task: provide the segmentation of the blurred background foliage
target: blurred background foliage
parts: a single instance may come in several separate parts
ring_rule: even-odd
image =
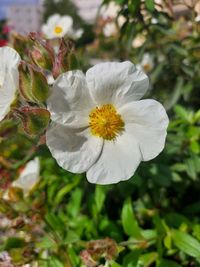
[[[0,194],[2,195],[19,173],[19,169],[29,160],[36,156],[40,158],[41,166],[40,181],[28,197],[23,197],[22,191],[13,188],[10,193],[11,201],[1,199],[0,204],[0,250],[8,252],[14,265],[2,265],[9,266],[73,267],[77,266],[146,267],[150,266],[163,267],[200,267],[200,183],[199,179],[200,169],[200,112],[199,108],[200,96],[200,23],[196,18],[198,14],[195,8],[199,1],[186,2],[184,11],[175,10],[178,1],[105,0],[102,4],[107,5],[114,1],[118,6],[117,16],[104,19],[104,12],[96,21],[96,25],[86,25],[77,14],[74,6],[67,1],[59,1],[47,0],[45,4],[46,10],[44,21],[51,14],[56,13],[73,15],[76,25],[83,27],[85,32],[76,45],[76,54],[82,69],[86,69],[98,61],[113,60],[131,60],[148,73],[151,83],[151,89],[146,97],[157,99],[166,106],[170,120],[165,150],[155,159],[140,165],[135,175],[128,181],[108,186],[97,186],[88,183],[84,175],[75,175],[68,173],[57,166],[41,138],[27,136],[18,122],[7,120],[0,123]],[[116,23],[117,30],[108,34],[104,31],[106,23]],[[123,25],[118,19],[123,16]]]

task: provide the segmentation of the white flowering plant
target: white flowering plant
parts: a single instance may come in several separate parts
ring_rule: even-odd
[[[109,37],[100,32],[92,44],[75,48],[71,36],[67,40],[56,36],[57,50],[54,46],[54,40],[33,32],[27,37],[14,35],[13,48],[7,47],[1,48],[0,52],[2,63],[0,70],[0,110],[1,114],[0,129],[0,265],[39,267],[71,266],[84,267],[107,267],[154,266],[159,267],[198,266],[200,249],[199,195],[199,112],[194,104],[198,102],[196,90],[199,81],[198,66],[198,46],[186,55],[189,42],[196,43],[198,38],[196,34],[181,43],[174,39],[173,30],[181,36],[186,33],[180,31],[181,26],[161,12],[161,18],[157,16],[162,3],[151,4],[155,1],[139,1],[135,8],[127,1],[116,1],[118,15],[122,15],[126,20],[122,26],[117,28],[117,33]],[[143,10],[144,21],[136,15]],[[165,44],[162,51],[158,49],[159,43]],[[189,66],[195,62],[192,74]],[[85,58],[89,56],[94,58],[90,61]],[[113,21],[119,26],[116,17]],[[170,116],[170,125],[168,120],[167,112]],[[167,22],[163,25],[163,16]],[[159,31],[161,26],[163,36]]]

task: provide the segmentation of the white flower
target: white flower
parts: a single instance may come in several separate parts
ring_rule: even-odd
[[[125,18],[123,16],[119,16],[117,20],[118,21],[114,21],[114,20],[110,22],[107,22],[103,28],[103,33],[105,37],[109,37],[114,36],[119,32],[119,30],[123,25],[125,21]]]
[[[116,18],[120,10],[120,6],[113,2],[111,2],[107,5],[103,5],[100,11],[100,16],[105,19],[110,18]]]
[[[13,182],[12,181],[11,187],[17,187],[23,190],[24,196],[26,197],[28,196],[30,192],[38,182],[39,180],[40,169],[40,165],[39,158],[36,157],[36,158],[28,162],[25,167],[20,174],[18,179]],[[4,195],[3,198],[8,200],[10,199],[8,190]]]
[[[48,18],[47,23],[42,26],[42,31],[48,39],[60,38],[66,36],[76,39],[80,38],[83,32],[83,30],[81,29],[77,30],[77,31],[73,29],[73,18],[67,15],[62,16],[58,14],[54,14]]]
[[[25,196],[27,196],[29,193],[38,182],[39,180],[40,169],[40,165],[39,158],[36,157],[36,158],[28,162],[25,167],[20,174],[19,178],[12,183],[12,186],[21,188],[23,191]]]
[[[103,28],[103,33],[105,37],[110,37],[116,35],[118,33],[118,29],[116,23],[114,22],[109,22],[108,24],[107,22]]]
[[[164,147],[168,122],[168,117],[162,105],[156,101],[148,99],[144,100],[140,100],[147,90],[149,85],[148,77],[141,71],[136,68],[132,63],[127,61],[122,63],[104,63],[98,64],[87,71],[86,78],[80,70],[70,71],[59,76],[55,82],[50,96],[47,102],[48,109],[51,114],[52,123],[50,127],[47,131],[47,144],[53,156],[61,167],[71,172],[78,173],[87,172],[87,178],[89,182],[100,184],[110,184],[129,179],[134,173],[141,161],[147,161],[152,159],[158,155]]]
[[[120,8],[118,4],[117,6],[114,2],[110,2],[109,5],[105,6],[104,5],[100,11],[100,15],[104,20],[111,19],[111,21],[107,22],[103,28],[103,33],[105,37],[110,37],[116,35],[121,27],[122,27],[126,20],[124,16],[120,15],[119,17],[118,15]]]
[[[134,48],[137,48],[142,46],[146,40],[146,38],[144,34],[139,34],[133,39],[132,43],[132,47]]]
[[[151,18],[151,23],[154,24],[158,24],[159,21],[157,21],[159,20],[154,17]]]
[[[86,72],[86,78],[80,70],[70,71],[59,76],[55,82],[50,96],[47,102],[48,109],[51,114],[52,123],[47,132],[47,144],[53,156],[61,167],[73,173],[80,173],[87,172],[87,178],[89,182],[100,184],[110,184],[129,179],[134,173],[141,161],[147,161],[153,159],[163,150],[166,136],[166,129],[168,125],[168,118],[164,108],[159,102],[150,99],[140,100],[147,90],[149,85],[148,77],[142,71],[137,69],[132,63],[127,61],[122,63],[105,63],[97,64]]]
[[[154,63],[152,55],[148,53],[145,53],[143,56],[141,63],[137,65],[137,68],[142,70],[148,73],[149,72],[153,69],[154,65]]]
[[[200,22],[200,15],[197,15],[195,18],[195,22]]]
[[[10,107],[15,98],[16,89],[18,88],[19,83],[19,79],[18,66],[20,61],[20,57],[18,53],[13,49],[9,47],[4,47],[0,48],[0,121],[4,119],[4,118],[10,110]]]

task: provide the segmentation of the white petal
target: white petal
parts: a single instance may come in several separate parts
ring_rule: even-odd
[[[75,40],[80,38],[83,34],[84,30],[83,32],[83,29],[79,29],[77,30],[71,29],[71,31],[69,33],[69,37],[70,37]]]
[[[49,32],[52,31],[52,28],[49,27],[49,25],[45,24],[43,25],[42,25],[41,29],[42,33],[46,35],[47,36],[49,36]]]
[[[69,71],[59,76],[55,82],[50,96],[47,102],[47,107],[51,114],[51,118],[52,120],[61,124],[76,128],[88,126],[89,120],[89,113],[95,106],[92,100],[88,90],[84,74],[80,71]]]
[[[124,105],[119,111],[126,124],[132,125],[133,129],[133,136],[137,141],[140,147],[142,154],[143,161],[147,161],[152,159],[158,155],[163,149],[165,144],[166,134],[167,127],[169,122],[168,117],[164,108],[160,103],[154,100],[147,99],[145,100],[137,101]]]
[[[0,121],[4,119],[4,118],[10,110],[10,107],[15,98],[15,94],[16,90],[18,87],[18,71],[17,69],[13,69],[9,70],[9,68],[6,73],[3,75],[5,75],[3,79],[4,79],[3,85],[1,86],[0,87]]]
[[[101,155],[97,161],[87,172],[87,178],[89,182],[99,184],[110,184],[117,183],[121,181],[129,179],[134,173],[138,166],[141,160],[141,153],[137,142],[134,138],[132,132],[131,126],[128,125],[122,135],[117,137],[115,141],[105,141],[104,144]]]
[[[24,194],[26,197],[39,180],[40,169],[40,165],[39,158],[35,158],[34,160],[29,161],[26,165],[24,169],[21,173],[18,179],[13,182],[12,185],[13,187],[17,187],[21,188],[24,192]]]
[[[49,74],[46,76],[48,85],[52,86],[54,84],[55,80],[52,74]]]
[[[103,33],[105,37],[110,37],[116,35],[118,30],[117,26],[115,22],[109,22],[108,24],[107,22],[103,28]]]
[[[13,68],[17,68],[19,64],[21,59],[20,58],[19,54],[12,48],[7,46],[0,48],[0,60],[1,64],[0,65],[0,69],[5,68],[5,67],[9,69]]]
[[[46,38],[51,39],[58,37],[59,37],[54,31],[55,27],[59,25],[59,21],[61,20],[61,16],[59,14],[55,14],[51,16],[50,16],[47,21],[46,24],[42,25],[42,29],[41,27],[42,32],[46,35]]]
[[[89,128],[83,129],[70,129],[65,126],[60,125],[53,122],[47,131],[46,135],[47,141],[47,145],[52,155],[56,160],[59,165],[66,170],[76,173],[81,173],[87,171],[90,166],[96,161],[99,156],[101,152],[103,142],[101,138],[98,138],[91,135]]]
[[[73,23],[73,19],[69,16],[62,16],[58,24],[59,26],[63,28],[63,30],[67,32],[68,31],[72,28]]]
[[[53,14],[53,15],[49,17],[46,24],[53,27],[54,26],[56,25],[61,18],[62,17],[58,14]]]
[[[76,39],[80,38],[83,34],[84,30],[83,29],[79,29],[75,31],[74,32],[74,38]]]
[[[126,103],[131,101],[140,99],[144,95],[147,90],[149,85],[149,81],[147,75],[140,70],[137,69],[134,64],[128,61],[121,63],[111,62],[113,63],[101,63],[96,65],[88,70],[86,74],[86,78],[91,94],[97,103],[101,105],[108,103],[114,103],[118,107],[119,107]]]

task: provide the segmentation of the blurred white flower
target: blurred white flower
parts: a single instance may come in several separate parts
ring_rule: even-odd
[[[114,36],[119,32],[119,30],[123,25],[125,21],[125,18],[123,16],[119,16],[116,21],[107,22],[103,28],[103,33],[105,37],[109,37]]]
[[[158,24],[158,22],[159,22],[157,18],[153,17],[151,19],[151,23],[154,24]]]
[[[111,2],[107,5],[103,5],[100,11],[100,16],[105,19],[110,18],[116,18],[120,10],[120,6],[113,2]]]
[[[35,158],[27,163],[25,167],[20,174],[19,178],[12,183],[12,186],[21,188],[23,191],[25,196],[27,196],[29,193],[38,182],[39,181],[40,169],[40,165],[39,158]]]
[[[106,24],[103,28],[103,33],[105,37],[110,37],[116,35],[118,31],[117,26],[115,22],[108,22],[110,23],[106,23]]]
[[[146,39],[146,37],[144,35],[140,34],[139,34],[133,39],[132,43],[132,47],[135,48],[141,47],[144,43]]]
[[[61,167],[71,172],[78,173],[87,172],[87,178],[89,182],[100,184],[110,184],[129,179],[133,175],[141,161],[147,161],[152,159],[158,155],[164,147],[166,135],[166,129],[168,125],[168,118],[164,108],[158,101],[148,99],[139,101],[148,89],[149,83],[147,75],[137,68],[129,61],[121,63],[104,63],[98,64],[88,70],[85,77],[81,70],[69,71],[59,76],[55,82],[50,96],[47,102],[47,107],[51,114],[52,123],[47,132],[47,144],[53,156]]]
[[[120,15],[118,17],[119,10],[120,12],[120,7],[116,4],[114,2],[110,2],[109,5],[105,6],[104,5],[100,11],[100,15],[105,21],[108,20],[109,20],[105,25],[103,28],[103,30],[104,36],[109,37],[113,36],[117,34],[119,30],[123,25],[126,20],[124,16]]]
[[[28,162],[25,167],[21,172],[18,179],[13,182],[12,181],[11,187],[16,187],[22,189],[23,192],[25,197],[27,197],[36,184],[39,182],[40,169],[40,165],[39,158],[36,157],[36,158]],[[9,191],[8,191],[4,194],[3,198],[8,200],[10,199],[9,195]]]
[[[45,36],[49,39],[60,38],[66,36],[67,36],[73,39],[77,39],[81,37],[83,33],[83,31],[82,29],[74,30],[73,27],[73,18],[67,15],[62,16],[58,14],[54,14],[48,18],[47,23],[42,26],[42,31]]]
[[[195,22],[200,22],[200,15],[197,15],[195,18]]]
[[[15,98],[16,91],[18,88],[19,83],[19,79],[18,66],[20,62],[20,57],[18,53],[13,49],[9,47],[4,47],[0,48],[0,121],[4,119],[4,118],[10,110],[10,107]]]
[[[146,72],[147,73],[148,73],[153,69],[154,65],[153,56],[151,54],[147,53],[146,52],[143,56],[142,60],[140,64],[137,64],[137,68],[142,70]]]

